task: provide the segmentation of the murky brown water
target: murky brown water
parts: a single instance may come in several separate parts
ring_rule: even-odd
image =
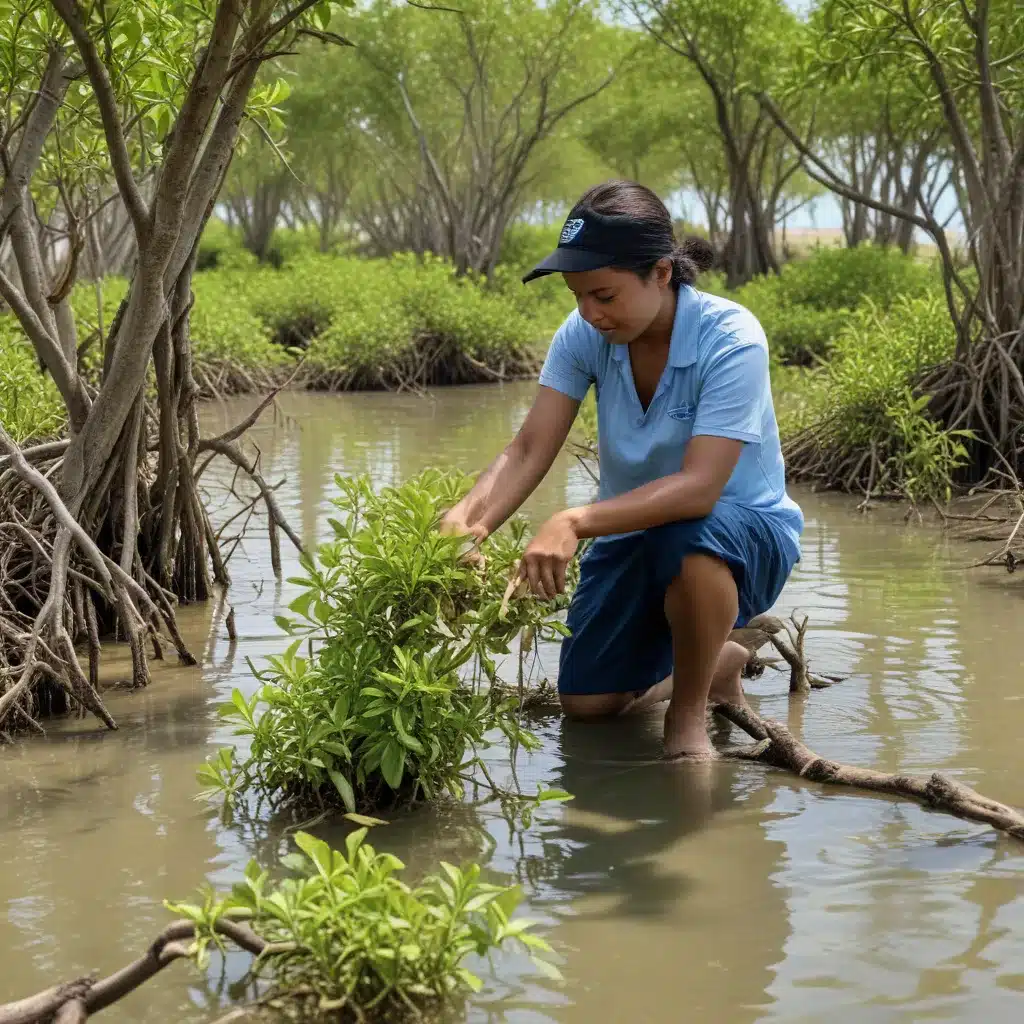
[[[658,751],[658,713],[609,728],[541,724],[544,750],[521,763],[520,780],[569,789],[577,798],[523,835],[463,807],[421,812],[374,837],[423,870],[445,857],[482,856],[498,876],[519,878],[564,963],[565,987],[537,982],[517,956],[500,956],[470,1019],[521,1022],[669,1022],[1019,1021],[1024,1010],[1024,847],[975,826],[888,799],[831,791],[747,764],[616,766],[607,761],[652,758]],[[194,767],[229,738],[215,711],[233,687],[253,688],[245,662],[283,646],[272,617],[291,590],[273,581],[265,535],[253,533],[232,564],[239,643],[232,651],[214,608],[189,609],[182,622],[193,649],[205,652],[202,670],[161,669],[148,692],[112,695],[109,704],[122,729],[111,735],[76,720],[59,724],[46,738],[0,752],[0,1001],[24,995],[81,971],[111,971],[139,953],[169,918],[160,900],[190,896],[203,880],[227,888],[253,852],[252,839],[195,801]],[[851,674],[843,685],[791,704],[783,676],[770,671],[750,687],[762,713],[787,720],[821,753],[853,763],[914,772],[942,769],[1002,800],[1022,803],[1024,699],[1020,670],[1021,593],[1002,577],[961,572],[966,553],[885,510],[859,517],[844,499],[799,494],[808,519],[804,557],[778,607],[807,611],[814,624],[808,646],[820,669]],[[477,468],[497,451],[523,416],[532,388],[448,390],[434,397],[287,395],[281,403],[290,420],[255,430],[269,480],[287,479],[279,494],[308,543],[322,535],[335,473],[369,472],[379,485],[399,480],[432,463]],[[208,1022],[223,1004],[216,971],[207,979],[177,964],[105,1015],[106,1020]],[[537,514],[589,496],[587,477],[566,458],[530,504]],[[206,410],[211,432],[239,418],[246,401]],[[225,975],[238,977],[244,960],[231,958]]]

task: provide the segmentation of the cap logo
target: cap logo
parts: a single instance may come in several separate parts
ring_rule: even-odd
[[[572,242],[580,233],[584,226],[584,219],[570,219],[565,224],[560,236],[560,244],[566,244]]]

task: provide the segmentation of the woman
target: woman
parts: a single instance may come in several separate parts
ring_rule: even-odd
[[[549,470],[591,385],[597,387],[600,481],[596,503],[562,511],[543,524],[525,551],[521,570],[536,595],[550,599],[564,589],[566,568],[583,538],[592,538],[566,621],[571,632],[561,649],[558,688],[564,714],[582,719],[619,714],[669,699],[663,735],[668,756],[713,754],[704,723],[708,698],[743,701],[740,674],[747,652],[728,638],[731,630],[772,607],[798,558],[804,516],[785,491],[784,468],[770,388],[766,339],[756,317],[739,305],[694,289],[697,272],[710,266],[710,248],[701,239],[676,247],[670,215],[656,194],[634,182],[611,181],[592,188],[575,204],[556,248],[523,281],[560,271],[578,306],[554,336],[542,370],[537,397],[517,436],[445,518],[442,528],[486,538],[520,507]]]

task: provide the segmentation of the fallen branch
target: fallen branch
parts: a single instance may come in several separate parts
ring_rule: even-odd
[[[761,718],[749,709],[730,704],[715,704],[711,710],[732,722],[758,741],[754,747],[729,750],[727,756],[756,761],[790,771],[810,781],[886,793],[912,800],[927,808],[988,825],[1017,839],[1024,840],[1024,815],[1016,809],[988,798],[940,773],[934,773],[927,777],[885,773],[859,767],[845,765],[823,758],[800,741],[780,722]]]
[[[132,992],[173,962],[191,955],[191,941],[196,937],[193,923],[181,920],[168,925],[141,957],[106,978],[98,981],[88,977],[57,985],[33,996],[14,1002],[0,1005],[0,1024],[37,1024],[80,1021],[108,1007]],[[217,920],[215,930],[254,956],[265,957],[291,951],[295,947],[290,943],[273,944],[267,942],[245,925],[228,920]]]

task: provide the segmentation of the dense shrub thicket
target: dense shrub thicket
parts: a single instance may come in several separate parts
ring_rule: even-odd
[[[54,436],[63,428],[65,416],[63,401],[49,376],[42,373],[33,349],[11,317],[0,317],[0,422],[17,443]]]
[[[301,356],[303,385],[328,389],[403,388],[533,375],[551,335],[573,303],[557,275],[523,287],[520,277],[557,242],[557,228],[515,224],[506,235],[502,262],[489,280],[457,276],[442,260],[403,255],[384,260],[365,260],[350,253],[320,253],[308,232],[278,232],[274,261],[258,264],[221,222],[213,222],[203,239],[192,320],[197,378],[208,394],[260,389],[292,372]],[[944,491],[959,457],[958,439],[941,434],[908,389],[920,370],[949,356],[953,337],[933,266],[894,251],[864,245],[856,249],[820,248],[784,267],[780,276],[760,278],[731,293],[717,274],[706,275],[699,286],[738,301],[756,314],[766,330],[773,357],[773,384],[783,437],[797,440],[790,464],[795,475],[858,489],[869,483],[908,493]],[[10,316],[0,316],[0,419],[18,440],[41,439],[61,432],[63,405]],[[73,295],[82,361],[94,359],[91,341],[114,316],[128,284],[115,277],[99,288],[80,284]],[[822,452],[851,451],[855,464],[821,479]],[[590,407],[580,421],[583,434],[595,428]],[[819,422],[823,429],[800,433]]]
[[[928,399],[915,396],[913,385],[923,371],[952,357],[956,339],[944,300],[937,294],[898,297],[887,311],[871,303],[852,313],[835,338],[831,360],[819,370],[804,372],[796,387],[792,377],[785,378],[782,421],[788,438],[787,463],[791,475],[830,487],[880,494],[897,493],[916,501],[949,498],[954,475],[966,459],[965,434],[943,430],[928,414]]]
[[[701,287],[733,299],[751,310],[764,326],[776,362],[788,365],[810,365],[829,357],[836,339],[855,311],[869,303],[876,309],[888,310],[898,298],[921,296],[937,290],[941,283],[937,271],[927,262],[906,256],[898,250],[864,245],[856,248],[820,247],[806,257],[785,265],[778,277],[761,277],[734,291],[725,290],[723,280],[716,276],[706,279]]]

